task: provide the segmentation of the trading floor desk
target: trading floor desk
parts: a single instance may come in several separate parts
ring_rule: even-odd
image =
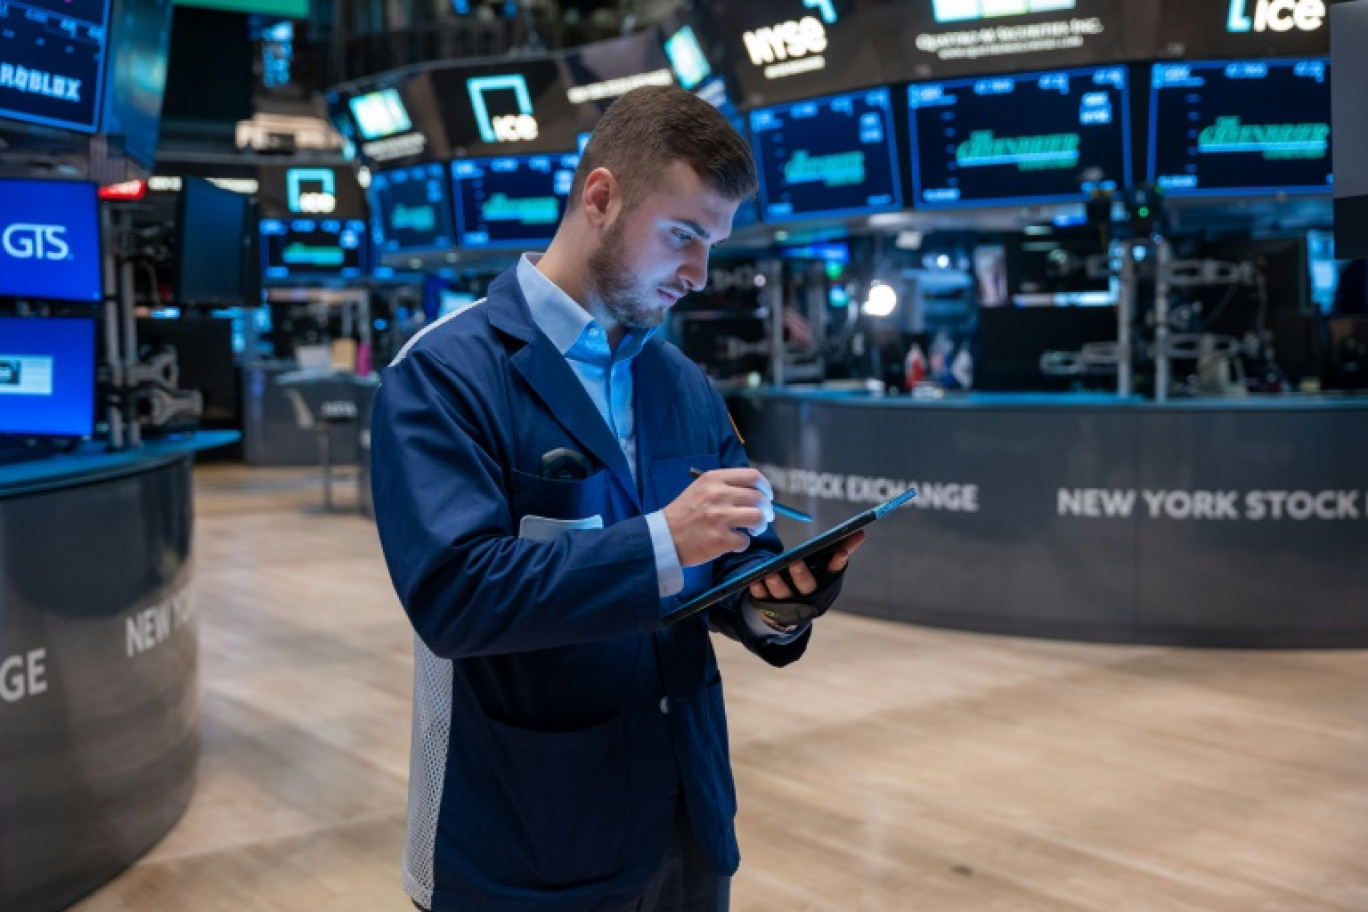
[[[63,908],[103,884],[151,848],[178,820],[192,796],[199,741],[196,617],[190,600],[192,525],[191,459],[193,452],[236,442],[236,432],[205,432],[191,438],[159,442],[125,453],[86,452],[0,468],[0,908],[10,912],[41,912]]]
[[[751,458],[770,478],[782,500],[815,515],[820,529],[913,483],[922,493],[912,504],[872,529],[845,585],[841,607],[857,613],[966,630],[1111,642],[1262,647],[1368,646],[1368,398],[1302,397],[1180,401],[1164,405],[1099,396],[973,394],[936,400],[815,392],[753,391],[729,399]],[[791,544],[813,529],[781,518],[778,531]]]

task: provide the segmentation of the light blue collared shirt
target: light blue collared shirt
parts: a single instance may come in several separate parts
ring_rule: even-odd
[[[634,401],[634,382],[630,363],[657,330],[641,333],[629,330],[614,353],[605,331],[579,304],[535,267],[542,254],[523,254],[517,268],[517,277],[535,324],[566,359],[621,447],[635,481],[638,475]],[[656,562],[659,597],[666,598],[683,590],[683,572],[673,540],[662,510],[646,515]],[[785,635],[769,628],[746,598],[742,615],[753,633],[779,645],[794,641],[806,630],[808,623]]]
[[[565,358],[621,447],[634,479],[638,476],[632,361],[655,332],[628,331],[614,352],[611,348],[607,333],[588,312],[535,267],[540,255],[524,254],[518,264],[517,277],[535,323]],[[683,588],[683,573],[671,533],[661,510],[646,516],[655,555],[660,597],[678,594]]]

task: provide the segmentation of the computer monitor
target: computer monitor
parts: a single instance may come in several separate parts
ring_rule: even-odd
[[[97,303],[103,299],[102,267],[97,192],[95,184],[65,181],[0,179],[0,297],[48,299]]]
[[[93,432],[95,407],[96,325],[92,318],[36,318],[0,317],[0,436],[22,436],[85,437]]]
[[[1129,103],[1126,67],[1111,66],[919,84],[908,87],[909,122],[914,205],[921,208],[1081,201],[1093,186],[1115,190],[1130,183]]]
[[[91,133],[97,129],[104,78],[110,0],[26,0],[21,4],[6,4],[0,32],[0,118]]]
[[[691,25],[684,25],[668,37],[663,44],[673,72],[684,89],[692,91],[711,74],[712,69]]]
[[[762,220],[771,222],[825,216],[857,215],[900,208],[902,201],[889,88],[878,89],[758,109],[750,113],[751,138],[760,174],[760,211]]]
[[[1149,180],[1170,196],[1237,195],[1285,193],[1331,193],[1332,186],[1330,65],[1322,59],[1155,64],[1153,72],[1149,145]]]
[[[375,140],[412,130],[412,121],[396,88],[385,88],[349,99],[348,104],[359,133],[364,140]]]
[[[399,253],[452,247],[454,241],[453,218],[450,205],[445,165],[434,163],[374,174],[370,188],[377,232],[376,247],[379,253]]]
[[[458,160],[451,165],[460,246],[468,248],[540,248],[551,241],[565,211],[579,156],[566,154],[490,158]]]
[[[250,249],[250,227],[251,200],[248,196],[220,188],[202,179],[187,177],[183,181],[178,207],[179,245],[177,259],[176,297],[180,302],[242,304],[252,296],[247,266]]]
[[[368,231],[365,221],[360,219],[261,219],[260,224],[262,271],[266,282],[282,282],[306,279],[349,279],[364,276],[368,265],[367,248]]]
[[[149,172],[152,168],[159,136],[168,65],[172,26],[172,0],[119,0],[113,8],[101,131],[119,137],[125,156]]]

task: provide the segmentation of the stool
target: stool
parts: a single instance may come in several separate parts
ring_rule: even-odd
[[[332,435],[335,428],[355,424],[358,419],[358,411],[355,403],[347,400],[335,400],[322,402],[316,414],[300,391],[293,388],[286,388],[283,393],[289,400],[294,412],[297,426],[302,430],[312,430],[316,432],[319,442],[320,463],[323,471],[323,509],[330,512],[334,510],[332,494]]]

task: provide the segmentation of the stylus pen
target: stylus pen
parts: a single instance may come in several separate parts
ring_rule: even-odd
[[[800,522],[809,523],[815,521],[811,515],[779,503],[772,501],[771,505],[774,511],[778,514]],[[690,475],[695,478],[701,477],[705,472],[696,468],[690,468]]]

